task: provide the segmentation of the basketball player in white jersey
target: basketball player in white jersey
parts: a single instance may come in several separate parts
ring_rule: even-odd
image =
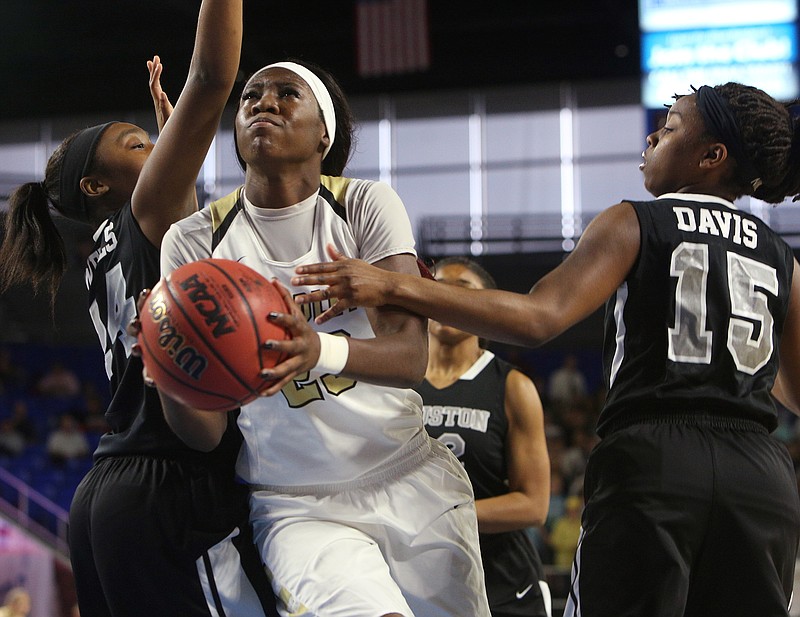
[[[397,309],[352,310],[318,330],[312,320],[335,300],[329,297],[302,313],[282,286],[292,314],[268,316],[291,332],[293,339],[286,343],[264,341],[291,357],[270,375],[278,380],[263,397],[243,407],[238,423],[245,437],[237,472],[251,487],[251,521],[283,615],[489,617],[480,557],[473,492],[462,466],[444,445],[430,438],[423,427],[420,396],[410,388],[424,376],[427,359],[426,320]],[[419,275],[410,223],[399,196],[386,184],[340,177],[350,153],[353,120],[345,97],[332,77],[316,66],[283,61],[260,70],[244,85],[235,124],[237,150],[246,173],[244,187],[169,229],[162,246],[162,274],[191,261],[211,257],[235,260],[287,285],[298,265],[324,260],[327,244],[386,270]],[[214,448],[224,426],[220,415],[197,412],[168,401],[166,414],[180,435],[200,449]]]

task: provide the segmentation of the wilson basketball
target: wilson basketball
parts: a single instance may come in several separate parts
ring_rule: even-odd
[[[254,400],[271,383],[259,375],[262,369],[272,367],[282,360],[280,353],[262,348],[266,339],[283,340],[288,336],[285,330],[268,321],[267,316],[271,311],[288,312],[283,299],[272,283],[250,268],[233,260],[205,259],[181,266],[161,280],[148,296],[140,313],[141,329],[139,340],[144,364],[149,374],[162,391],[178,401],[197,409],[212,411],[228,411]]]

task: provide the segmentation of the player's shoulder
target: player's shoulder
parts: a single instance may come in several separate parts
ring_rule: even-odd
[[[213,201],[205,208],[200,212],[205,212],[207,217],[214,222],[215,227],[219,225],[221,221],[225,220],[231,213],[241,208],[241,203],[243,190],[244,186],[239,186],[233,191],[221,198]]]
[[[161,244],[162,260],[164,255],[170,254],[180,246],[189,244],[206,249],[210,246],[212,234],[212,219],[210,209],[206,207],[172,224],[165,234]]]
[[[241,186],[227,195],[217,200],[212,201],[206,206],[187,217],[173,224],[173,227],[183,234],[206,233],[211,229],[215,229],[237,209],[241,193]]]
[[[172,228],[176,228],[185,233],[209,227],[211,220],[211,212],[207,206],[178,221],[172,224]]]
[[[321,178],[321,185],[331,193],[336,202],[345,206],[366,201],[383,201],[387,199],[399,199],[395,190],[387,183],[382,181],[340,176],[323,176]]]

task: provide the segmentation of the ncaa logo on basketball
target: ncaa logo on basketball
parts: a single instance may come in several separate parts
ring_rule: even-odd
[[[236,329],[234,325],[230,323],[229,315],[224,314],[217,298],[209,293],[207,285],[200,280],[196,273],[179,282],[180,287],[186,292],[189,299],[205,321],[208,326],[213,326],[212,334],[215,340],[226,334],[233,333]]]
[[[183,404],[199,410],[223,412],[238,408],[256,399],[274,382],[270,374],[263,373],[284,360],[284,353],[278,350],[264,348],[264,340],[286,340],[292,336],[283,327],[272,322],[266,317],[272,312],[285,313],[289,310],[280,290],[256,271],[240,263],[231,260],[208,258],[184,264],[160,280],[149,294],[142,310],[139,340],[145,369],[161,391]]]
[[[168,313],[167,306],[162,293],[152,294],[148,306],[151,318],[157,325],[158,334],[157,343],[168,355],[179,369],[194,380],[200,379],[208,364],[208,359],[191,346],[184,345],[185,337],[171,324]]]

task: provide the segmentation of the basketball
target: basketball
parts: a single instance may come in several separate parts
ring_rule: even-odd
[[[141,328],[139,339],[144,365],[160,390],[183,404],[205,411],[228,411],[254,400],[271,382],[259,375],[262,369],[270,368],[281,361],[281,353],[263,348],[265,340],[284,340],[289,336],[284,329],[268,321],[267,316],[272,311],[289,312],[282,297],[272,283],[250,268],[238,262],[222,259],[203,259],[180,267],[159,281],[147,298],[140,314]]]

